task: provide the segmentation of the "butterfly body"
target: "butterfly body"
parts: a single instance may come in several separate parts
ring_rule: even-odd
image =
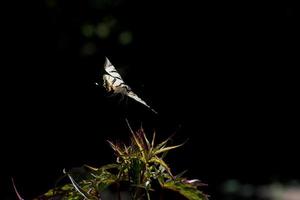
[[[151,108],[148,104],[135,94],[127,84],[125,84],[122,78],[115,68],[110,62],[107,57],[104,65],[104,69],[108,73],[103,75],[103,85],[107,91],[112,93],[115,94],[120,94],[123,96],[127,96],[142,104],[147,107],[152,111],[157,114],[157,112]]]
[[[103,74],[103,82],[104,80],[103,86],[105,87],[108,92],[119,93],[124,95],[132,89],[121,80],[113,77],[109,75],[105,74],[104,76]]]

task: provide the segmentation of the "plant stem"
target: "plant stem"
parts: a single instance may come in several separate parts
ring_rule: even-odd
[[[151,200],[150,197],[148,190],[146,190],[147,200]]]

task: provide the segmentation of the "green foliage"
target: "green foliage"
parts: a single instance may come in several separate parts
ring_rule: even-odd
[[[207,199],[206,195],[202,193],[202,192],[197,189],[197,187],[192,184],[183,182],[183,181],[171,181],[163,184],[163,187],[167,189],[174,190],[172,191],[178,192],[185,197],[190,200],[198,200]]]
[[[129,126],[132,134],[130,145],[115,143],[108,141],[115,153],[116,157],[116,163],[110,164],[97,168],[85,165],[80,168],[74,169],[63,173],[70,179],[71,183],[57,188],[52,189],[35,200],[83,200],[87,199],[92,200],[97,200],[104,199],[104,192],[117,188],[115,192],[118,200],[122,198],[120,188],[125,184],[126,190],[130,199],[137,200],[141,200],[145,199],[150,200],[155,193],[159,193],[159,191],[166,190],[172,191],[179,194],[186,199],[191,200],[207,200],[207,196],[201,192],[198,188],[202,184],[197,180],[188,180],[180,176],[182,175],[173,176],[170,168],[163,159],[168,151],[180,147],[182,145],[170,146],[166,146],[170,138],[156,145],[155,142],[155,132],[150,143],[143,129],[133,132]],[[158,183],[159,189],[152,187]]]

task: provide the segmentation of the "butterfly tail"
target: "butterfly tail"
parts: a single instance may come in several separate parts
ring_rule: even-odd
[[[155,110],[151,108],[148,104],[134,93],[134,92],[131,91],[127,93],[127,97],[128,96],[133,99],[149,108],[150,110],[156,114],[158,114]]]
[[[158,112],[150,107],[148,108],[157,115],[158,113]]]

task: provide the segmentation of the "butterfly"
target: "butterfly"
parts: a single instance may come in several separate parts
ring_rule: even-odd
[[[109,92],[111,92],[114,94],[120,94],[123,96],[127,96],[142,104],[147,107],[153,112],[156,114],[158,113],[153,109],[143,100],[131,90],[131,88],[126,84],[124,82],[122,78],[115,68],[111,63],[107,57],[106,58],[104,66],[104,70],[105,70],[107,74],[104,74],[103,77],[103,85],[105,89]]]

